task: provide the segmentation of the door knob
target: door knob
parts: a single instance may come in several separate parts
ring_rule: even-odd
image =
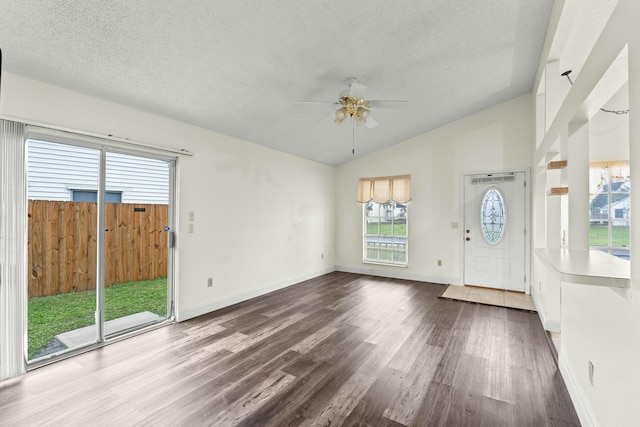
[[[470,237],[466,237],[466,241],[470,241],[471,240]]]

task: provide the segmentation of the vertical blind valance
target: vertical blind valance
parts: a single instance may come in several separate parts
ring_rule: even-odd
[[[405,203],[411,201],[411,194],[410,175],[403,175],[401,176],[362,178],[359,181],[359,185],[357,197],[357,202],[362,203],[366,203],[372,200],[377,203],[385,203],[391,200],[396,202]]]

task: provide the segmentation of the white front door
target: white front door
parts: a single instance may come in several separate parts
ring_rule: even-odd
[[[464,190],[464,284],[469,285],[525,292],[526,219],[525,212],[526,196],[525,185],[525,172],[465,175]]]

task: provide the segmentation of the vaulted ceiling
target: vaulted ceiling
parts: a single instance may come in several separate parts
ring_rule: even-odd
[[[4,70],[178,120],[289,153],[333,165],[351,160],[352,131],[350,122],[341,127],[333,123],[334,104],[297,104],[301,100],[336,100],[351,76],[368,87],[367,99],[408,100],[407,109],[372,109],[378,128],[355,128],[356,157],[386,147],[464,116],[531,91],[553,0],[411,0],[395,2],[381,0],[251,1],[69,1],[3,0],[0,16],[0,40]]]

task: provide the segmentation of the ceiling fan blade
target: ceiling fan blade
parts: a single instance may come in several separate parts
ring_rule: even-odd
[[[408,108],[409,101],[403,100],[370,100],[371,107],[379,108],[396,109],[401,109]]]
[[[313,125],[314,126],[315,126],[322,122],[329,122],[334,120],[335,114],[332,110],[332,112],[326,115],[325,115],[316,121]]]
[[[354,80],[351,82],[350,86],[348,96],[354,98],[364,98],[367,87],[367,86],[363,85]]]
[[[309,100],[300,100],[295,102],[297,103],[296,104],[338,104],[340,103],[337,101],[325,101],[317,100],[319,101]]]
[[[367,121],[366,119],[365,126],[368,128],[374,128],[378,126],[378,123],[375,121],[371,115],[370,115],[368,116],[367,117]]]

